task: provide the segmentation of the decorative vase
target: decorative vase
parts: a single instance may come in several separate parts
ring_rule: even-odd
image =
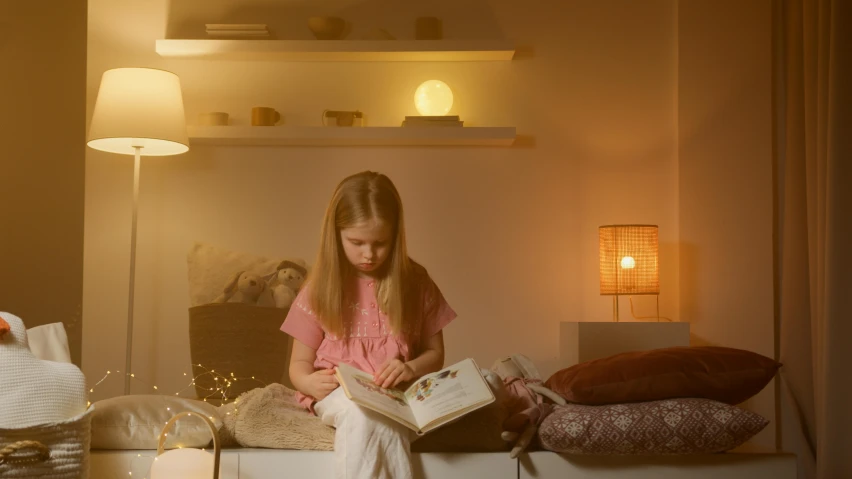
[[[340,38],[344,31],[347,23],[342,18],[329,16],[313,16],[308,19],[308,26],[316,38],[320,40],[335,40]]]

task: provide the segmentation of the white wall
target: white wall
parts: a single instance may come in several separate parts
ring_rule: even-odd
[[[168,2],[129,3],[92,0],[90,12],[89,104],[91,108],[102,71],[117,66],[151,66],[175,71],[181,77],[189,123],[199,112],[224,110],[244,124],[253,105],[278,107],[288,124],[318,124],[323,108],[360,109],[368,114],[370,125],[397,125],[404,115],[415,113],[411,96],[418,83],[434,77],[446,81],[456,92],[455,112],[471,125],[514,125],[523,137],[514,148],[196,148],[180,157],[144,159],[142,165],[134,371],[164,389],[179,390],[189,365],[185,252],[198,240],[265,255],[314,257],[322,213],[336,183],[345,175],[365,169],[381,170],[395,181],[404,199],[412,255],[427,266],[460,317],[446,332],[448,362],[471,356],[484,365],[515,351],[530,355],[546,374],[558,369],[558,321],[563,320],[611,320],[611,298],[598,295],[597,226],[620,222],[660,224],[662,248],[662,315],[678,318],[676,110],[676,13],[674,1],[536,2],[522,6],[513,1],[466,2],[463,9],[450,2],[429,3],[445,20],[445,37],[465,37],[476,19],[483,35],[498,32],[520,46],[513,62],[479,63],[257,63],[163,60],[153,52],[154,40],[173,30],[229,18],[222,13],[238,2],[181,2],[169,12]],[[88,151],[87,163],[85,315],[87,345],[84,368],[91,377],[122,366],[132,165],[129,158]],[[393,32],[410,35],[414,18],[431,10],[413,11],[407,3],[335,3],[326,11],[354,18],[383,7],[376,21]],[[234,16],[234,21],[274,22],[322,12],[293,1],[289,10],[263,3],[263,17]],[[304,37],[309,34],[301,19],[291,31],[277,30],[280,37]],[[121,381],[103,384],[98,394],[119,394]],[[653,312],[653,301],[638,299],[639,315]]]
[[[8,311],[22,318],[28,327],[63,321],[69,337],[72,359],[78,365],[81,360],[83,264],[83,230],[86,54],[87,48],[87,0],[66,0],[46,8],[37,2],[3,2],[0,12],[0,142],[3,146],[0,155],[0,299],[0,311]]]
[[[771,69],[771,0],[744,2],[732,0],[691,0],[679,6],[679,147],[681,318],[690,322],[694,345],[713,345],[741,348],[774,358],[773,267],[773,204]],[[775,415],[774,383],[744,405],[774,421]],[[774,447],[775,424],[771,423],[754,442],[763,446]]]

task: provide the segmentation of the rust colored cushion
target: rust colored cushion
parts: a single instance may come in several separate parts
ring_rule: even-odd
[[[659,400],[675,398],[706,398],[730,404],[739,404],[760,392],[774,376],[781,364],[774,360],[753,352],[730,348],[706,346],[702,347],[678,347],[624,353],[578,364],[555,373],[546,381],[546,386],[570,402],[591,405],[597,405]]]
[[[769,423],[764,417],[749,411],[712,400],[691,398],[638,403],[594,406],[570,404],[565,406],[556,406],[551,414],[546,417],[540,426],[538,436],[542,447],[548,450],[561,453],[595,455],[661,455],[714,453],[726,451],[743,444],[763,429]]]

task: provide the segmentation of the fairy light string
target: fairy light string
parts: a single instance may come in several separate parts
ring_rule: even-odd
[[[221,402],[221,406],[225,406],[232,397],[231,391],[238,381],[254,381],[258,387],[264,387],[268,385],[264,382],[259,380],[254,376],[248,377],[238,377],[232,372],[226,375],[207,368],[201,364],[192,364],[193,367],[200,368],[202,373],[191,376],[184,371],[183,376],[191,378],[185,386],[173,394],[179,397],[188,390],[193,390],[197,396],[199,390],[204,391],[204,397],[187,399],[198,399],[205,402],[214,397]],[[124,374],[129,375],[131,380],[143,384],[147,390],[155,391],[155,394],[163,397],[164,408],[171,414],[172,410],[164,398],[171,394],[163,394],[157,386],[138,378],[133,372]],[[138,454],[131,461],[127,477],[133,477],[133,470],[137,470],[136,464],[141,461],[151,460],[147,465],[146,471],[150,469],[150,465],[158,459],[155,457]],[[89,390],[90,395],[95,394],[95,389],[110,378],[114,374],[122,377],[121,370],[108,370]],[[213,387],[206,387],[202,384],[197,384],[198,379],[212,378]],[[236,417],[239,410],[237,406],[240,397],[234,397],[232,403],[234,404],[233,413]],[[87,407],[93,403],[88,400]],[[214,421],[214,417],[210,416],[209,420]],[[179,444],[174,447],[183,448]],[[226,416],[232,413],[226,411]],[[163,435],[168,437],[168,432]],[[147,472],[143,478],[147,478]]]

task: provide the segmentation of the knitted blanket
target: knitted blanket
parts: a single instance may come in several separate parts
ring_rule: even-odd
[[[62,422],[82,414],[87,410],[87,399],[85,378],[82,372],[75,365],[41,360],[35,357],[28,347],[26,327],[20,318],[10,313],[0,312],[4,320],[10,327],[11,331],[0,340],[0,412],[0,427],[9,429],[30,427],[41,424]]]
[[[236,401],[219,407],[218,412],[224,423],[219,432],[223,446],[232,446],[333,451],[334,429],[323,424],[319,418],[309,413],[294,401],[294,391],[278,383],[274,383],[262,388],[255,388],[240,395]],[[507,414],[505,403],[506,393],[500,377],[491,371],[482,370],[497,399],[495,402],[412,442],[412,452],[491,452],[508,450],[508,444],[500,437]]]

